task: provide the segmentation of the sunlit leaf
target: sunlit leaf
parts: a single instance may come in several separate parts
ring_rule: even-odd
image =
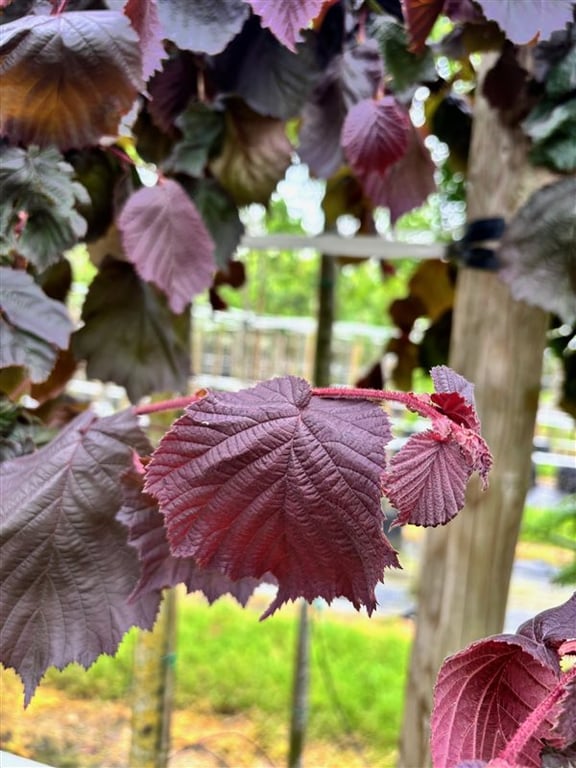
[[[297,42],[301,41],[300,31],[310,23],[320,12],[323,6],[329,4],[330,0],[246,0],[250,5],[255,13],[261,17],[263,26],[269,28],[278,40],[291,50],[295,51]]]
[[[548,39],[555,30],[562,30],[567,24],[573,20],[573,0],[476,0],[487,18],[496,21],[512,42],[519,44],[524,44],[529,42],[537,36],[542,40]]]
[[[0,74],[3,78],[3,92],[0,107],[0,132],[15,142],[44,146],[53,144],[62,149],[96,144],[103,135],[116,135],[121,117],[129,111],[142,87],[140,50],[137,35],[126,16],[112,11],[85,11],[46,16],[27,16],[0,27]]]
[[[87,377],[114,382],[126,387],[128,395],[133,402],[154,391],[186,391],[190,369],[187,315],[173,316],[163,299],[152,286],[140,280],[129,263],[107,259],[91,284],[82,311],[83,327],[72,336],[73,350],[78,359],[87,361]]]
[[[285,133],[285,125],[282,121],[259,115],[240,102],[229,105],[226,114],[226,134],[221,154],[212,161],[210,168],[223,187],[227,190],[238,205],[247,205],[253,202],[267,204],[270,196],[283,176],[291,161],[292,147]]]
[[[277,578],[280,590],[265,615],[269,615],[285,602],[301,595],[310,601],[319,595],[329,601],[342,594],[358,606],[365,605],[370,613],[375,607],[374,588],[385,567],[397,565],[396,555],[382,532],[382,514],[380,504],[380,474],[385,461],[384,448],[390,436],[387,417],[376,403],[313,398],[307,382],[291,377],[266,382],[235,394],[212,393],[192,405],[164,437],[147,468],[146,490],[157,498],[165,518],[172,555],[194,557],[201,566],[220,569],[231,578],[260,577],[269,571]]]
[[[192,3],[187,0],[158,0],[158,11],[165,37],[174,42],[181,49],[214,55],[220,53],[240,31],[249,14],[249,7],[241,0],[196,0]]]
[[[45,447],[34,453],[3,464],[0,468],[3,492],[1,558],[1,602],[3,621],[1,633],[1,662],[17,671],[24,683],[27,704],[47,667],[54,666],[61,668],[74,661],[88,668],[101,653],[114,653],[124,633],[133,625],[151,629],[158,605],[158,597],[154,595],[129,605],[127,600],[139,577],[138,557],[127,543],[125,529],[114,517],[121,503],[119,477],[129,466],[133,448],[148,451],[150,445],[139,428],[136,414],[126,411],[101,419],[89,410],[76,419]]]
[[[0,367],[15,365],[25,366],[29,371],[31,380],[35,382],[45,381],[56,360],[57,348],[63,349],[67,348],[73,327],[66,309],[61,303],[48,298],[30,275],[23,271],[0,267]]]
[[[214,243],[196,207],[180,185],[175,180],[163,179],[154,187],[143,187],[128,199],[117,221],[127,258],[134,264],[141,279],[152,282],[166,294],[170,308],[177,314],[181,313],[196,295],[210,286],[216,269],[213,255]]]

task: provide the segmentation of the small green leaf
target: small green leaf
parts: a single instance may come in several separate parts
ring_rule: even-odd
[[[395,93],[405,91],[415,84],[425,81],[435,81],[437,77],[434,60],[431,51],[426,47],[422,53],[413,53],[408,49],[409,43],[408,36],[404,27],[390,18],[380,17],[375,20],[374,27],[374,34],[379,43],[386,73],[392,77],[392,87]]]
[[[176,143],[170,155],[163,164],[164,169],[176,173],[184,173],[193,177],[203,176],[205,167],[210,156],[218,149],[224,134],[225,122],[223,113],[209,108],[202,104],[193,104],[176,120],[176,125],[182,130],[183,136],[181,140]]]
[[[575,38],[572,47],[563,59],[551,69],[546,80],[546,91],[549,96],[559,98],[569,93],[576,88],[576,40]]]
[[[525,133],[536,142],[551,138],[553,134],[566,125],[576,122],[576,98],[573,98],[568,101],[560,104],[555,103],[547,99],[542,100],[530,113],[527,118],[523,121],[522,126]]]
[[[0,196],[4,204],[3,214],[0,220],[0,254],[6,256],[12,251],[18,252],[39,269],[43,270],[60,259],[63,251],[73,246],[86,233],[86,222],[74,208],[78,203],[85,204],[89,202],[88,194],[82,185],[73,180],[74,168],[64,161],[59,151],[54,148],[41,150],[36,147],[30,147],[26,150],[5,146],[0,149]]]

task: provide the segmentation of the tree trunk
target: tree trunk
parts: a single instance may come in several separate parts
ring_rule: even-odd
[[[548,316],[540,309],[512,300],[507,288],[494,273],[462,267],[459,274],[450,355],[450,366],[476,384],[476,398],[483,434],[495,457],[488,491],[482,492],[476,478],[472,478],[463,512],[445,528],[427,531],[421,568],[416,634],[412,650],[400,751],[400,765],[404,768],[423,768],[429,764],[429,722],[435,678],[443,659],[476,639],[502,631],[515,548],[530,476],[532,442],[540,388],[542,363]],[[481,95],[478,87],[468,177],[468,220],[496,216],[508,219],[527,198],[536,176],[528,164],[526,141],[519,131],[506,129]],[[484,72],[493,64],[493,58],[485,62]]]

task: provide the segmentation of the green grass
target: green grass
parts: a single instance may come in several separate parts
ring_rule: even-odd
[[[274,739],[287,728],[291,689],[296,620],[291,612],[282,612],[263,622],[258,622],[258,613],[252,609],[244,610],[231,601],[223,599],[210,608],[198,598],[184,598],[179,603],[179,626],[176,665],[175,707],[227,714],[248,713],[257,724],[263,740]],[[309,737],[343,743],[347,741],[365,743],[377,750],[389,750],[395,747],[401,721],[410,632],[404,623],[398,620],[368,619],[362,616],[336,620],[325,610],[313,609]],[[63,689],[71,696],[85,698],[120,699],[130,694],[132,659],[135,637],[132,631],[124,640],[115,658],[102,657],[86,672],[74,664],[61,672],[49,671],[45,683]]]

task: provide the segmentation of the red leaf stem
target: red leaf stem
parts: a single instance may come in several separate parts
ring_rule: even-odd
[[[511,765],[516,765],[524,748],[531,738],[534,738],[547,716],[551,714],[555,706],[565,694],[567,684],[576,678],[576,666],[562,676],[558,683],[524,721],[498,757]]]
[[[416,412],[425,417],[436,419],[441,414],[438,410],[429,400],[429,395],[418,395],[412,392],[396,392],[373,389],[355,388],[312,388],[312,394],[320,397],[340,399],[360,399],[382,401],[392,401],[401,403],[411,410]]]
[[[200,390],[199,392],[193,395],[184,396],[167,400],[157,402],[153,402],[141,405],[135,408],[136,415],[146,415],[159,412],[182,409],[195,402],[203,398],[207,394],[204,390]]]

